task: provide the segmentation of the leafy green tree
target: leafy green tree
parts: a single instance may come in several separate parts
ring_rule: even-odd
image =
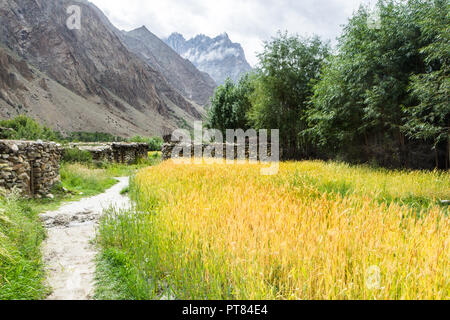
[[[0,127],[6,128],[10,129],[2,131],[5,139],[22,140],[37,140],[39,139],[47,141],[56,141],[59,137],[59,135],[49,128],[41,125],[35,120],[24,115],[20,115],[13,119],[0,121]]]
[[[431,43],[420,51],[425,55],[426,73],[411,76],[411,87],[410,88],[414,96],[419,100],[417,104],[406,109],[407,117],[407,122],[406,127],[410,136],[417,139],[432,140],[435,152],[436,166],[439,167],[439,156],[438,151],[440,145],[445,145],[446,153],[445,166],[447,170],[450,166],[450,3],[445,0],[434,1],[434,7],[422,2],[415,5],[419,13],[419,23],[422,32],[421,36],[424,42]]]
[[[308,132],[332,157],[340,153],[346,160],[367,161],[375,160],[378,164],[399,166],[410,164],[412,151],[425,143],[406,138],[406,123],[412,119],[405,119],[405,111],[417,104],[417,99],[409,92],[411,76],[425,74],[428,68],[422,49],[431,44],[434,40],[422,36],[423,26],[420,22],[423,11],[429,11],[437,2],[428,0],[391,1],[378,1],[379,24],[374,26],[369,23],[373,13],[364,6],[353,16],[339,41],[338,52],[323,70],[322,79],[315,87],[312,107],[308,113],[309,127]]]
[[[247,116],[248,112],[251,107],[250,97],[254,90],[253,83],[254,75],[246,74],[235,84],[232,80],[228,78],[225,83],[217,88],[211,100],[211,105],[208,111],[206,126],[211,129],[217,129],[223,132],[224,136],[227,129],[242,129],[247,130],[249,127]]]
[[[328,45],[323,43],[318,37],[306,39],[280,32],[275,38],[265,44],[265,49],[259,56],[259,70],[254,86],[255,90],[252,96],[252,108],[249,114],[249,118],[256,129],[279,129],[282,149],[284,157],[288,158],[309,156],[310,143],[301,133],[307,129],[306,113],[310,99],[313,93],[313,83],[318,80],[323,63],[328,55],[329,50]]]
[[[147,143],[149,146],[149,150],[152,151],[161,151],[164,142],[162,138],[160,137],[151,137],[134,136],[128,140],[129,142],[142,143]]]

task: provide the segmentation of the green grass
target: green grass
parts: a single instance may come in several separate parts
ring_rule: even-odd
[[[7,198],[3,197],[0,201],[0,300],[6,300],[41,299],[45,297],[48,291],[44,283],[44,275],[42,258],[40,250],[40,246],[45,237],[45,231],[38,216],[39,211],[28,202],[24,202],[19,199],[17,195],[13,194]]]
[[[99,300],[130,300],[134,299],[135,295],[133,288],[134,279],[130,279],[130,277],[133,273],[130,269],[132,268],[125,255],[114,249],[110,249],[102,252],[97,258],[96,278],[95,279],[97,284],[94,299]]]
[[[147,279],[142,276],[142,272],[128,256],[120,250],[115,248],[106,248],[104,247],[101,254],[97,257],[96,280],[96,288],[95,299],[100,300],[147,300],[155,297],[155,295],[151,290]],[[108,166],[106,170],[116,176],[120,175],[133,176],[138,170],[146,167],[155,165],[161,162],[161,152],[149,152],[149,159],[136,165],[126,166],[114,164]],[[121,190],[121,194],[128,194],[133,198],[135,194],[135,190],[129,186]],[[129,213],[120,211],[120,215]],[[110,210],[109,214],[113,214],[114,210]],[[133,178],[131,178],[131,185],[133,182]]]
[[[124,188],[123,188],[120,193],[122,195],[128,194],[130,190],[129,186],[128,186]]]
[[[62,186],[71,191],[79,194],[81,193],[85,196],[89,196],[101,193],[114,185],[117,181],[110,172],[104,169],[91,169],[85,165],[77,164],[67,164],[62,166],[60,171],[62,183]]]
[[[131,176],[135,174],[139,170],[151,166],[159,164],[161,161],[161,152],[149,152],[149,157],[146,159],[141,159],[138,163],[133,165],[115,164],[105,164],[100,168],[104,168],[110,176],[118,177],[123,176]]]

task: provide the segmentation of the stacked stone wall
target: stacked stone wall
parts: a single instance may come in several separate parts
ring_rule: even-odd
[[[149,148],[148,144],[144,143],[108,143],[106,144],[71,144],[69,148],[77,148],[81,150],[87,151],[91,153],[94,161],[103,162],[118,163],[129,164],[133,164],[137,163],[141,159],[146,159],[148,156]]]
[[[202,155],[206,154],[215,157],[215,150],[222,150],[222,156],[224,159],[247,160],[255,160],[262,161],[266,159],[260,159],[260,151],[261,149],[266,158],[271,156],[271,144],[257,144],[251,146],[248,142],[245,144],[230,144],[226,143],[212,144],[190,144],[168,143],[167,142],[163,145],[162,154],[162,158],[164,161],[172,158],[187,157],[195,157],[197,149],[197,153],[200,149]],[[179,153],[174,151],[176,147],[183,150],[188,150],[187,154]],[[227,156],[230,151],[231,153],[230,157]]]
[[[21,195],[36,197],[43,197],[48,196],[53,186],[60,181],[60,177],[59,173],[62,150],[61,146],[55,143],[46,143],[39,141],[22,141],[0,140],[0,187],[7,190],[18,189]]]

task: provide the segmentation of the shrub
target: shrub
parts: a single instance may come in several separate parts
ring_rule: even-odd
[[[63,162],[74,163],[83,163],[87,164],[92,163],[92,155],[90,152],[78,149],[79,148],[71,148],[69,149],[65,149],[63,155],[62,160]]]
[[[162,138],[158,137],[155,137],[151,138],[149,143],[150,151],[160,151],[162,150],[162,146],[164,142]]]
[[[132,138],[131,138],[127,141],[131,142],[140,143],[146,143],[149,145],[150,151],[160,151],[162,150],[163,140],[161,137],[151,137],[153,138],[148,137],[136,136]]]
[[[11,130],[2,130],[2,138],[8,139],[23,140],[37,140],[39,139],[47,141],[54,141],[58,140],[58,134],[49,128],[41,125],[35,120],[31,118],[24,115],[20,115],[13,119],[0,121],[0,126]]]

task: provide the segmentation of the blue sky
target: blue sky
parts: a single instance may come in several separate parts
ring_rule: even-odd
[[[212,37],[227,31],[232,41],[241,43],[244,48],[248,60],[253,66],[257,61],[256,54],[261,51],[263,42],[270,39],[279,30],[284,30],[304,36],[315,34],[333,42],[341,31],[341,27],[361,4],[374,4],[376,0],[228,0],[103,0],[90,0],[102,10],[116,27],[126,30],[130,30],[144,25],[159,37],[166,37],[173,32],[178,32],[189,38],[201,33]]]

